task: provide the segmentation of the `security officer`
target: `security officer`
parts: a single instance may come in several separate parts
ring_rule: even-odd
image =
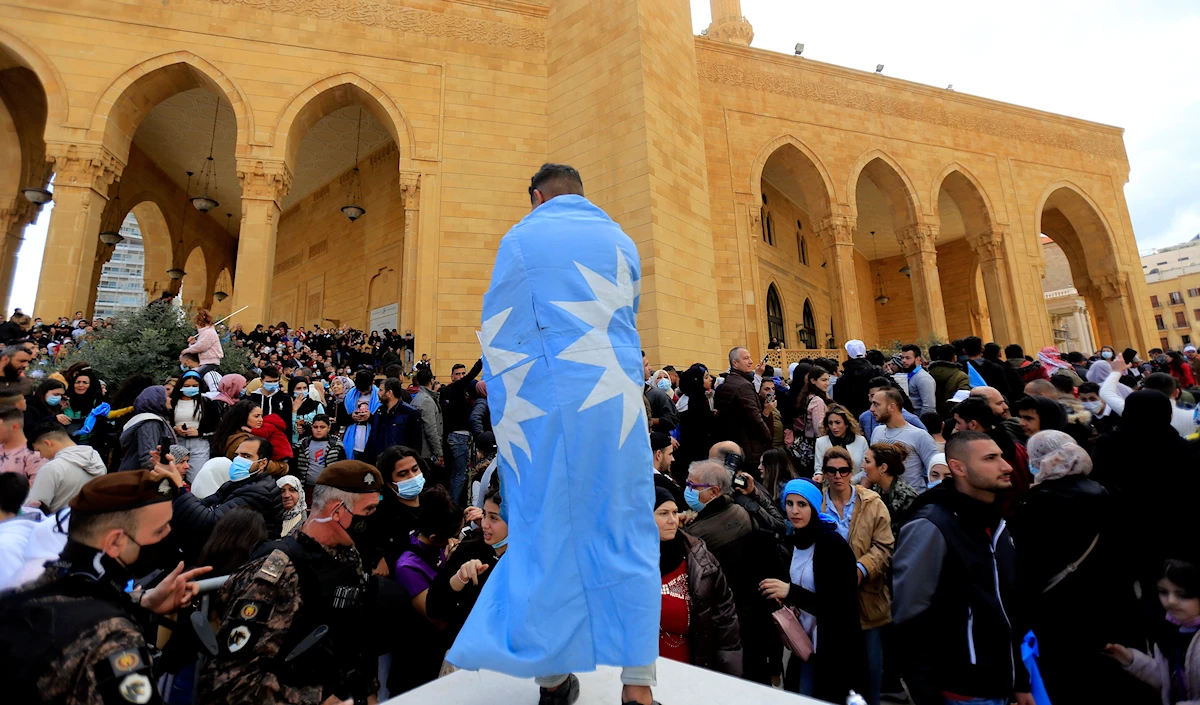
[[[4,683],[3,701],[17,703],[95,704],[158,703],[151,653],[144,634],[153,634],[153,613],[167,615],[189,604],[199,589],[191,579],[211,569],[203,567],[184,572],[181,562],[153,590],[125,592],[127,584],[150,571],[154,545],[162,541],[170,531],[173,497],[180,481],[178,473],[141,470],[104,475],[89,481],[72,500],[68,541],[58,560],[48,563],[44,575],[29,586],[0,597],[0,683]]]
[[[217,612],[222,618],[216,641],[220,652],[203,666],[198,677],[198,702],[253,705],[363,703],[378,690],[376,654],[370,645],[377,625],[372,624],[379,579],[368,576],[353,542],[365,529],[365,518],[378,507],[383,478],[375,467],[356,460],[343,460],[328,465],[316,479],[310,516],[300,532],[261,546],[254,558],[230,577],[220,592]]]

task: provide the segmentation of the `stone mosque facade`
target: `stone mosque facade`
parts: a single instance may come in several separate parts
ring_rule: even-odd
[[[237,322],[411,329],[441,373],[480,354],[475,332],[498,241],[529,209],[528,180],[542,162],[566,162],[580,169],[588,197],[618,222],[639,246],[643,272],[639,326],[651,363],[723,365],[725,350],[738,344],[762,355],[773,336],[793,355],[815,355],[857,337],[872,346],[974,335],[1035,349],[1055,341],[1041,283],[1046,267],[1041,234],[1060,248],[1098,341],[1145,350],[1157,343],[1123,186],[1130,174],[1121,129],[751,47],[753,31],[736,0],[712,0],[713,25],[695,37],[688,0],[7,0],[0,22],[0,291],[9,290],[24,229],[39,213],[24,190],[50,188],[54,199],[35,313],[47,319],[93,309],[99,275],[115,248],[102,237],[133,213],[145,241],[145,291],[151,299],[168,290]],[[366,211],[353,222],[343,213],[350,204]]]

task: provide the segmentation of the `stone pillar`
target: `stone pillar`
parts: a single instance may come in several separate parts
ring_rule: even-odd
[[[937,263],[936,244],[938,226],[931,223],[918,223],[906,227],[896,234],[911,272],[911,281],[919,338],[926,339],[932,335],[945,340],[948,335]]]
[[[1102,275],[1094,279],[1102,300],[1112,341],[1110,343],[1117,351],[1129,347],[1140,349],[1135,336],[1136,327],[1130,315],[1131,301],[1127,294],[1128,275],[1123,272],[1116,272]]]
[[[23,241],[23,229],[35,219],[40,209],[19,194],[10,201],[9,205],[0,209],[0,273],[0,313],[7,316],[11,311],[11,292],[17,259],[17,255]]]
[[[969,244],[979,257],[993,339],[1002,346],[1017,342],[1018,334],[1016,327],[1017,316],[1014,306],[1016,302],[1009,285],[1004,250],[1005,231],[999,229],[973,236],[968,236]]]
[[[418,267],[417,258],[419,235],[421,182],[419,173],[411,172],[402,172],[400,176],[400,185],[404,208],[404,230],[400,273],[401,283],[401,292],[399,324],[401,330],[413,330],[416,324]],[[421,340],[420,345],[428,345],[430,340]]]
[[[729,43],[749,46],[753,38],[753,28],[742,14],[740,0],[710,0],[711,16],[711,22],[705,33],[708,38]]]
[[[249,159],[237,159],[237,174],[242,190],[242,216],[238,246],[233,295],[233,310],[246,309],[232,317],[231,325],[239,322],[249,331],[258,323],[266,324],[270,308],[278,223],[281,210],[280,204],[291,185],[291,172],[282,160],[273,161]],[[179,282],[173,282],[177,292]]]
[[[835,336],[840,344],[852,339],[864,339],[864,335],[854,257],[853,233],[857,222],[852,216],[830,215],[818,222],[815,227],[824,254],[835,327]]]
[[[90,317],[95,298],[94,271],[97,251],[100,245],[98,237],[109,186],[119,177],[124,166],[105,146],[94,144],[74,144],[51,142],[47,144],[47,156],[55,163],[54,205],[48,230],[34,314],[48,320],[60,316],[70,316],[81,310]]]

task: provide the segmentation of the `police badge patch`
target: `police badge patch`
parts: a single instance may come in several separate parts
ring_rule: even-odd
[[[131,673],[124,678],[118,686],[118,691],[122,698],[128,702],[140,705],[144,705],[150,701],[154,693],[152,685],[148,677],[139,673]]]
[[[251,632],[249,628],[243,625],[236,627],[231,630],[227,639],[227,649],[231,654],[239,651],[249,643],[251,638]]]
[[[138,670],[142,667],[142,660],[139,654],[136,650],[126,650],[117,653],[109,657],[109,663],[113,673],[117,675],[128,673]]]

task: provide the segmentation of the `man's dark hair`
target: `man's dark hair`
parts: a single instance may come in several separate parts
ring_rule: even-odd
[[[969,357],[973,357],[982,354],[983,342],[978,336],[968,336],[962,340],[962,348],[964,353]]]
[[[30,487],[29,480],[23,472],[5,472],[0,474],[0,510],[8,514],[17,514],[28,495]]]
[[[452,373],[455,372],[460,369],[466,369],[465,365],[461,363],[457,363],[452,366]]]
[[[672,372],[677,372],[676,368],[672,365],[666,365],[661,368],[663,371]],[[771,369],[769,365],[767,369]]]
[[[1083,382],[1078,388],[1078,392],[1080,395],[1085,394],[1099,394],[1099,384],[1092,382]]]
[[[375,466],[384,478],[384,482],[390,484],[396,463],[407,457],[411,457],[416,461],[418,469],[424,474],[428,473],[429,469],[419,455],[418,451],[410,447],[401,445],[396,445],[389,447],[382,451],[376,460]]]
[[[184,359],[198,363],[199,363],[199,357],[197,353],[186,352],[181,354],[181,359]]]
[[[876,376],[869,380],[867,387],[869,393],[878,389],[894,388],[894,380],[883,376]]]
[[[392,394],[397,399],[403,401],[405,396],[403,386],[399,379],[393,378],[388,378],[384,381],[383,390]]]
[[[1168,398],[1173,398],[1178,385],[1174,377],[1167,373],[1161,372],[1155,372],[1146,376],[1143,383],[1143,388],[1157,390],[1168,396]]]
[[[919,418],[921,422],[931,434],[941,432],[943,425],[942,417],[935,411],[920,414]]]
[[[33,445],[44,438],[51,438],[55,440],[71,440],[66,427],[53,420],[42,423],[31,432],[27,434],[27,447],[33,451]]]
[[[866,352],[865,359],[873,365],[877,367],[882,367],[886,361],[885,357],[882,352],[876,349],[871,349]]]
[[[922,351],[921,347],[915,344],[906,344],[901,347],[901,352],[912,352],[916,358],[922,358]]]
[[[584,192],[581,176],[575,168],[564,164],[545,163],[531,179],[529,190],[530,200],[534,203],[534,190],[541,192],[546,200],[560,195],[571,194],[583,196]]]
[[[1029,410],[1036,411],[1040,419],[1041,415],[1038,404],[1033,396],[1026,396],[1019,399],[1015,405],[1016,411],[1027,411]]]
[[[311,421],[310,425],[315,423],[320,422],[330,425],[330,417],[326,414],[315,414]]]
[[[440,486],[434,485],[423,491],[420,496],[420,504],[421,510],[416,517],[416,530],[420,535],[445,539],[453,538],[457,534],[463,523],[463,510],[454,503],[447,491]]]
[[[259,460],[266,459],[271,459],[273,454],[273,448],[269,440],[255,436],[252,436],[245,439],[243,442],[251,442],[256,441],[258,442],[257,453]]]
[[[1067,353],[1066,359],[1073,364],[1082,364],[1086,359],[1083,354],[1077,351],[1072,351]]]
[[[999,361],[1001,351],[1001,347],[995,342],[988,342],[983,347],[983,356],[987,359],[995,361]]]
[[[426,368],[421,368],[414,374],[414,380],[417,385],[421,387],[426,387],[432,382],[433,376],[431,372]]]
[[[932,359],[936,361],[940,361],[953,362],[955,357],[955,348],[950,345],[943,344],[931,347],[929,352]]]
[[[986,400],[981,397],[969,397],[953,407],[952,413],[968,423],[975,421],[985,430],[991,430],[996,424],[997,420],[993,411]]]
[[[4,406],[0,408],[0,424],[6,425],[15,422],[19,422],[23,427],[25,417],[23,412],[14,406]]]
[[[769,365],[764,366],[763,379],[774,377],[775,372],[773,366]]]
[[[1023,359],[1024,355],[1023,348],[1017,344],[1010,344],[1004,348],[1004,352],[1006,359],[1010,360],[1015,359]]]
[[[276,379],[281,378],[281,372],[279,368],[274,366],[267,366],[262,369],[262,378],[265,379],[269,378]]]
[[[899,389],[889,386],[882,389],[876,389],[874,393],[880,393],[884,395],[885,402],[891,402],[895,404],[898,410],[903,411],[903,405],[904,401],[903,396]]]
[[[945,451],[947,459],[953,459],[963,463],[967,458],[969,454],[968,447],[970,443],[981,441],[991,441],[992,439],[984,433],[972,431],[962,431],[953,434],[946,444]]]
[[[384,373],[385,377],[399,379],[403,374],[403,366],[397,363],[387,365],[384,369]]]
[[[1050,380],[1055,389],[1063,393],[1070,394],[1074,394],[1074,384],[1070,377],[1064,374],[1055,374],[1051,376]]]

